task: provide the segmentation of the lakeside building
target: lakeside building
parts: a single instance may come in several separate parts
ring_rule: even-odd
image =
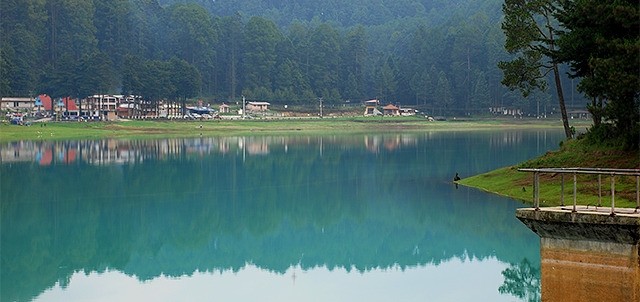
[[[411,116],[416,115],[416,110],[411,108],[407,108],[401,107],[399,110],[400,115],[403,116]]]
[[[270,103],[266,102],[248,102],[246,106],[247,111],[265,111],[269,110]]]
[[[523,113],[522,109],[517,108],[499,107],[489,107],[489,112],[495,115],[506,115],[517,116],[521,116],[524,114]]]
[[[27,97],[3,97],[0,101],[0,110],[12,112],[24,112],[32,110],[34,106],[35,102],[35,98]]]
[[[369,116],[382,115],[382,112],[377,109],[379,102],[377,99],[374,99],[363,102],[365,103],[365,109],[364,116]]]
[[[219,113],[230,113],[230,106],[225,104],[226,103],[224,103],[219,106]]]
[[[387,115],[394,116],[399,116],[400,114],[400,112],[399,107],[396,106],[392,104],[389,104],[383,107],[383,111],[385,116]]]
[[[116,114],[118,118],[142,119],[151,118],[156,118],[158,115],[158,111],[155,105],[150,101],[144,100],[139,96],[133,96],[123,96],[119,102],[118,106],[116,109]]]
[[[114,120],[118,118],[141,118],[156,117],[158,116],[156,108],[150,101],[143,100],[140,96],[128,95],[94,95],[85,99],[84,105],[81,110],[88,113],[87,115],[94,117],[98,117],[105,120]]]
[[[127,95],[93,95],[83,99],[78,99],[67,97],[55,99],[50,96],[45,94],[41,94],[34,98],[22,97],[3,97],[0,102],[0,110],[13,114],[31,115],[42,117],[54,117],[57,119],[75,119],[84,118],[89,119],[112,120],[120,118],[153,118],[158,117],[158,108],[163,106],[162,102],[154,102],[143,100],[141,96]],[[180,105],[172,104],[172,112],[181,112]]]

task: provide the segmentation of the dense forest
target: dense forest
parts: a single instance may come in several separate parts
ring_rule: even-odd
[[[157,0],[3,0],[1,4],[0,96],[30,96],[43,93],[56,97],[69,96],[82,98],[94,94],[112,93],[135,94],[151,100],[192,100],[200,97],[212,102],[237,101],[243,94],[247,99],[262,100],[283,104],[317,106],[319,97],[328,105],[358,103],[375,97],[383,102],[417,107],[435,114],[474,114],[488,112],[488,107],[513,107],[530,114],[549,112],[557,108],[556,96],[549,89],[530,94],[527,98],[501,85],[502,73],[497,64],[512,57],[504,48],[505,36],[501,27],[503,16],[501,0],[464,1],[425,0],[331,1],[309,1]],[[566,66],[562,74],[569,107],[584,107],[587,102],[575,89],[577,82],[567,78]]]

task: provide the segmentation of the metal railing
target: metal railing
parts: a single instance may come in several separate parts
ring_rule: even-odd
[[[573,175],[573,205],[572,212],[577,212],[577,174],[583,174],[598,175],[598,207],[601,206],[602,196],[602,176],[610,176],[611,188],[611,215],[615,215],[615,180],[616,176],[635,176],[636,184],[636,207],[634,213],[638,212],[640,208],[640,169],[618,169],[596,168],[523,168],[517,170],[524,172],[533,172],[533,196],[535,209],[539,210],[540,201],[539,186],[541,173],[560,174],[561,178],[561,188],[560,190],[561,206],[564,206],[564,184],[565,186],[564,178],[565,174],[569,174]]]

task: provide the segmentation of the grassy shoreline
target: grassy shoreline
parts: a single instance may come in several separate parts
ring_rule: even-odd
[[[460,180],[459,184],[522,201],[531,205],[533,200],[533,174],[525,172],[519,172],[518,168],[583,167],[629,169],[640,169],[640,150],[624,151],[613,147],[591,146],[580,140],[572,140],[563,143],[559,150],[548,152],[541,156],[513,166],[506,167]],[[579,175],[577,179],[577,190],[576,199],[578,205],[596,205],[601,201],[601,206],[611,206],[611,197],[609,177],[602,177],[602,197],[599,201],[597,175]],[[542,174],[540,180],[540,206],[557,206],[561,204],[561,176],[556,174]],[[636,208],[636,177],[619,177],[615,181],[615,207]],[[564,200],[565,205],[573,203],[573,179],[572,175],[565,175]]]
[[[311,134],[326,134],[384,132],[447,131],[468,131],[508,129],[557,128],[561,127],[561,123],[555,120],[511,119],[454,120],[430,122],[423,118],[413,117],[368,117],[343,117],[339,118],[262,119],[258,120],[218,120],[198,121],[154,120],[139,120],[108,122],[58,122],[34,123],[30,126],[0,125],[0,142],[24,140],[59,140],[70,139],[129,138],[159,138],[174,137],[272,135]]]
[[[61,140],[114,138],[119,139],[145,139],[175,137],[252,136],[265,135],[326,135],[368,133],[416,133],[428,131],[488,131],[522,129],[562,129],[560,120],[514,119],[508,118],[455,120],[430,122],[423,118],[411,117],[341,117],[339,118],[303,118],[287,119],[195,121],[157,120],[77,123],[79,122],[57,122],[35,123],[30,126],[0,124],[0,142],[8,142],[24,140],[38,140],[42,141]],[[640,168],[640,155],[636,152],[625,153],[612,149],[587,148],[575,140],[563,144],[560,150],[549,152],[543,156],[514,166],[502,168],[482,174],[463,179],[459,184],[530,203],[532,202],[532,178],[528,173],[518,172],[517,168],[532,167],[585,167]],[[540,191],[542,206],[560,205],[560,189],[558,177],[549,177],[543,179]],[[618,206],[635,207],[635,188],[631,180],[622,180],[617,183],[616,201]],[[597,194],[594,190],[593,181],[583,181],[586,185],[578,190],[578,199],[580,204],[597,204]],[[581,130],[590,126],[588,121],[578,120],[571,123],[575,128]],[[572,188],[565,182],[565,204],[572,200]],[[610,204],[607,194],[603,199],[603,204]]]

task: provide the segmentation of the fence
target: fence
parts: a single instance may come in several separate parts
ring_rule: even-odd
[[[525,168],[517,170],[524,172],[533,172],[533,192],[535,209],[539,211],[539,194],[540,174],[543,173],[561,174],[561,205],[564,206],[564,188],[565,184],[564,179],[565,174],[569,174],[573,175],[573,205],[572,212],[577,212],[577,174],[583,174],[598,175],[598,206],[601,206],[602,194],[602,176],[610,176],[611,188],[611,215],[615,215],[615,176],[635,176],[636,184],[636,207],[634,213],[638,212],[640,208],[640,169],[618,169],[596,168]]]

